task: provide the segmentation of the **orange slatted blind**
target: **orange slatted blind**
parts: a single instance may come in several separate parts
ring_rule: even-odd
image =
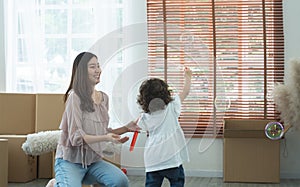
[[[283,29],[282,0],[147,0],[148,49],[148,71],[150,77],[159,77],[167,81],[172,88],[174,93],[178,92],[182,87],[183,81],[183,68],[188,65],[193,71],[192,87],[189,97],[182,103],[182,113],[180,117],[180,122],[187,136],[200,137],[221,137],[223,133],[223,118],[242,119],[279,119],[272,97],[272,92],[275,82],[283,82],[284,72],[284,44]]]

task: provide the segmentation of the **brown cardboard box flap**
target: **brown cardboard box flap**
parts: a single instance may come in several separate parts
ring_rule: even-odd
[[[225,119],[224,122],[224,138],[267,138],[264,131],[265,127],[268,123],[272,121],[273,120],[247,120],[229,119]]]

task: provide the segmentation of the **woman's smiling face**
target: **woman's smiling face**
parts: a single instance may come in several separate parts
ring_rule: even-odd
[[[89,79],[91,82],[91,83],[95,85],[99,83],[100,81],[101,69],[97,58],[95,57],[93,57],[88,63],[88,75]]]

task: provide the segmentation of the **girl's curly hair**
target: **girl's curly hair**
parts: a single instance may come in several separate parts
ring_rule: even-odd
[[[164,109],[166,105],[170,102],[174,100],[173,99],[169,90],[167,89],[169,88],[168,84],[164,81],[160,79],[156,78],[150,78],[152,79],[145,80],[141,85],[139,89],[139,94],[137,99],[137,103],[142,107],[142,109],[145,113],[149,113]]]

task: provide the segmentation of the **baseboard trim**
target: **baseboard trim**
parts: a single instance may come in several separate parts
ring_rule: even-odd
[[[192,177],[223,177],[223,172],[221,171],[213,171],[195,170],[185,169],[185,174],[188,178],[189,176]],[[128,176],[129,175],[144,176],[145,174],[145,169],[143,168],[126,168]]]
[[[189,169],[185,169],[185,175],[189,177],[223,177],[223,172],[221,171],[204,170],[197,170]]]
[[[145,169],[143,168],[126,168],[127,172],[127,175],[140,176],[145,176]]]
[[[280,174],[280,178],[285,179],[300,179],[300,173],[298,172],[281,172]]]
[[[205,170],[189,169],[185,169],[185,175],[188,177],[223,177],[223,171],[218,170],[214,171],[210,170]],[[143,168],[125,168],[127,169],[127,173],[128,175],[139,176],[145,176],[145,169]],[[280,174],[280,178],[283,179],[300,179],[300,173],[298,172],[281,172]]]

